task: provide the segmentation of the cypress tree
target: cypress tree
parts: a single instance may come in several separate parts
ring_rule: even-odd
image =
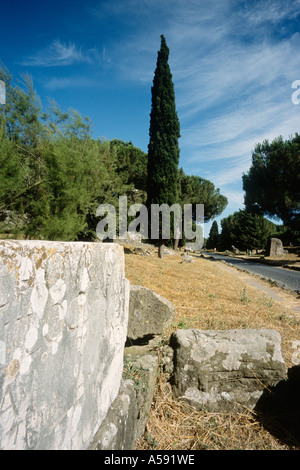
[[[168,62],[169,54],[169,49],[163,35],[161,35],[161,46],[158,52],[156,68],[154,75],[153,84],[151,91],[152,97],[152,104],[150,118],[150,128],[149,132],[150,138],[148,148],[147,191],[147,202],[148,208],[153,204],[166,204],[169,206],[178,202],[179,186],[179,151],[178,140],[180,136],[180,125],[176,110],[174,86],[172,80],[172,76]],[[160,248],[159,253],[162,257],[164,241],[160,238],[159,246]]]
[[[219,234],[217,221],[213,221],[210,231],[206,246],[206,247],[210,249],[213,248],[217,248],[219,244]]]

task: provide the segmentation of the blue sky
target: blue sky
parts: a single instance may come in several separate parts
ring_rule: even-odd
[[[22,73],[30,73],[43,105],[47,106],[48,98],[54,99],[62,109],[74,108],[93,121],[93,138],[118,138],[132,143],[146,152],[149,140],[149,117],[151,106],[151,89],[161,34],[165,36],[170,52],[169,62],[173,77],[178,115],[181,124],[180,165],[187,174],[194,174],[210,180],[229,199],[229,204],[218,221],[243,207],[242,175],[251,166],[251,153],[256,143],[282,135],[286,139],[300,131],[300,105],[292,103],[292,83],[300,78],[300,0],[124,0],[48,1],[0,0],[0,61],[10,70],[16,81]],[[210,224],[205,224],[205,237],[209,234]]]

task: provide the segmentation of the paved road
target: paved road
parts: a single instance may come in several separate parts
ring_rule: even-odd
[[[229,257],[224,255],[214,254],[206,252],[204,254],[212,256],[217,260],[223,260],[232,265],[271,280],[276,281],[280,285],[285,287],[291,290],[300,292],[300,272],[296,271],[290,270],[286,268],[277,267],[249,261],[236,258]]]

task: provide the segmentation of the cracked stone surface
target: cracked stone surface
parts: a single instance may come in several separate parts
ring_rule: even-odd
[[[129,283],[125,277],[123,248],[116,244],[34,241],[6,241],[0,241],[0,448],[9,449],[86,449],[101,424],[118,393],[123,371],[123,354],[127,331],[129,300]]]
[[[281,352],[281,340],[280,335],[276,330],[262,329],[210,330],[204,331],[193,329],[189,330],[178,330],[171,336],[171,344],[174,350],[174,363],[173,388],[175,396],[185,399],[198,409],[204,409],[208,411],[235,411],[240,410],[241,406],[254,407],[266,387],[274,385],[285,378],[286,370],[285,365]]]

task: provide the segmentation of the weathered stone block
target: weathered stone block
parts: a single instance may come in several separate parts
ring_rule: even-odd
[[[182,262],[185,263],[194,263],[194,258],[192,256],[185,254],[182,257]]]
[[[280,256],[285,254],[285,249],[284,251],[283,245],[281,240],[276,238],[271,238],[269,242],[268,248],[270,258],[271,257],[276,256]]]
[[[129,341],[140,339],[162,334],[167,327],[171,324],[174,319],[175,310],[173,304],[167,300],[146,287],[140,286],[131,286],[130,291],[129,316],[127,337]]]
[[[133,450],[134,448],[136,432],[135,431],[138,413],[134,382],[128,379],[126,380],[122,380],[118,396],[117,397],[110,408],[106,417],[96,434],[88,450]]]
[[[87,448],[117,395],[122,377],[124,345],[126,340],[129,302],[129,283],[125,278],[123,249],[116,244],[51,242],[47,241],[0,241],[0,447],[4,449],[83,449]]]
[[[281,352],[281,340],[280,335],[277,331],[265,329],[254,329],[203,331],[194,329],[190,330],[178,330],[171,336],[171,344],[174,349],[174,367],[173,388],[175,396],[183,398],[198,409],[205,409],[209,411],[234,411],[240,409],[239,405],[253,408],[259,399],[264,389],[277,383],[285,377],[285,366]]]
[[[138,411],[135,428],[135,438],[138,439],[143,435],[149,416],[155,390],[155,387],[158,374],[158,354],[154,351],[148,350],[147,346],[141,347],[125,348],[125,361],[127,361],[127,368],[129,368],[129,376],[131,371],[131,376],[132,374],[135,388],[137,408]]]
[[[135,450],[135,441],[143,435],[148,419],[153,399],[156,381],[158,373],[158,355],[152,352],[148,346],[140,347],[136,347],[125,348],[125,362],[122,381],[119,393],[111,407],[104,421],[100,427],[89,449],[92,450]]]

